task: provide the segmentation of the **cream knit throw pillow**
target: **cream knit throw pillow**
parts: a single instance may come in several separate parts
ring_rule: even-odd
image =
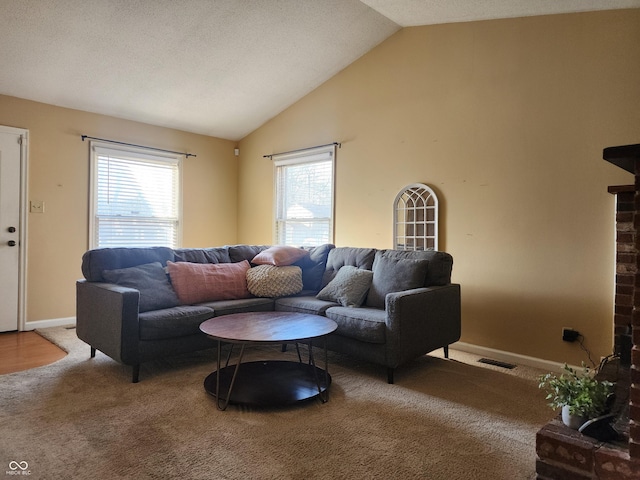
[[[295,266],[287,266],[259,265],[248,270],[246,274],[247,282],[247,286],[250,293],[257,297],[280,297],[299,293],[303,287],[301,267]]]

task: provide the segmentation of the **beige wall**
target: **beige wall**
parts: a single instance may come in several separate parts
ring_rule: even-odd
[[[602,160],[603,147],[640,142],[640,9],[405,28],[294,105],[241,141],[238,240],[247,243],[272,242],[272,165],[262,155],[336,141],[343,142],[337,156],[335,244],[342,246],[368,246],[384,248],[392,247],[392,202],[397,192],[407,184],[423,181],[436,189],[441,201],[441,248],[454,256],[454,281],[463,285],[463,342],[550,360],[578,363],[588,359],[578,345],[561,342],[561,328],[568,325],[582,332],[595,360],[611,352],[614,266],[614,197],[607,193],[607,185],[633,183],[633,177]]]
[[[29,129],[29,165],[28,196],[30,200],[41,200],[45,202],[45,214],[28,213],[28,234],[27,321],[75,317],[75,280],[82,277],[80,269],[82,255],[88,247],[89,141],[81,142],[80,134],[179,151],[186,151],[198,155],[183,160],[184,208],[183,245],[187,247],[200,247],[236,243],[236,230],[237,160],[233,152],[235,142],[88,113],[0,95],[0,125]]]

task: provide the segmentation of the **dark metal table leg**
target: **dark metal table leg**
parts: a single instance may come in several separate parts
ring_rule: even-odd
[[[315,359],[313,355],[312,342],[310,339],[308,343],[309,353],[309,363],[311,366],[314,373],[315,378],[318,391],[318,396],[323,404],[328,401],[328,358],[327,353],[326,338],[325,340],[325,368],[324,370],[325,374],[324,383],[325,388],[323,393],[318,372],[316,366]]]
[[[228,389],[226,398],[221,407],[220,400],[220,391],[221,359],[221,341],[218,339],[217,365],[216,384],[216,403],[218,409],[224,411],[227,407],[230,401],[233,388],[243,356],[245,345],[244,343],[242,344],[238,360],[230,383]],[[231,353],[230,351],[226,364],[228,364]]]
[[[234,344],[230,344],[230,346],[226,360],[225,365],[226,368],[229,364],[230,359],[232,355],[233,351]]]

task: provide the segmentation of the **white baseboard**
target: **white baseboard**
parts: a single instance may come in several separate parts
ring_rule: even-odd
[[[31,330],[42,328],[56,327],[63,326],[76,326],[76,317],[68,317],[66,318],[62,318],[43,320],[27,322],[25,324],[24,330],[28,331]]]
[[[463,342],[457,342],[450,345],[450,348],[461,351],[504,362],[531,367],[540,369],[545,371],[556,372],[563,372],[564,363],[555,362],[538,358],[505,351],[490,348],[471,344]]]

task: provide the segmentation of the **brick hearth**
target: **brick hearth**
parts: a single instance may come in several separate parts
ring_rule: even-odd
[[[610,187],[609,192],[616,195],[616,262],[614,328],[614,352],[620,357],[600,374],[606,378],[616,382],[616,403],[612,409],[618,415],[613,425],[621,437],[609,443],[600,442],[567,427],[557,418],[546,425],[538,432],[536,439],[537,464],[536,462],[537,480],[640,480],[640,244],[640,145],[619,146],[604,149],[604,159],[636,175],[635,185]]]

